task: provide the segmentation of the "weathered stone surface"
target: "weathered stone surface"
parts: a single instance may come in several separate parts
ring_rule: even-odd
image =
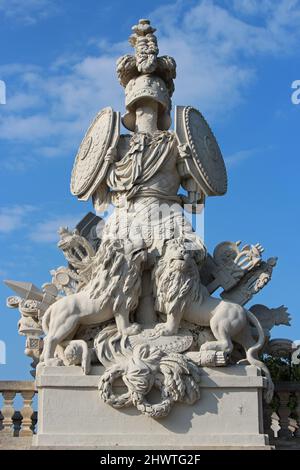
[[[227,446],[238,448],[258,447],[263,448],[268,445],[268,440],[262,429],[262,391],[265,380],[254,366],[237,366],[224,368],[203,368],[201,379],[201,399],[192,407],[182,404],[176,404],[174,412],[159,420],[152,420],[140,414],[132,408],[117,410],[104,404],[99,398],[97,390],[100,375],[104,368],[93,368],[89,376],[84,375],[79,367],[46,367],[37,380],[39,395],[39,413],[38,432],[33,444],[40,446],[89,446],[135,448],[174,448],[181,449],[210,447],[215,448]],[[122,390],[122,384],[116,385],[116,394]]]

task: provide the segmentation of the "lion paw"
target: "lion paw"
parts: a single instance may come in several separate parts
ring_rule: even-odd
[[[128,336],[136,335],[141,332],[141,328],[142,329],[140,325],[136,323],[134,323],[132,324],[126,328],[122,329],[122,334]]]
[[[215,366],[217,367],[221,366],[226,366],[228,361],[228,354],[225,352],[221,351],[217,351],[215,354]]]
[[[205,350],[201,350],[198,352],[190,352],[186,353],[187,357],[188,357],[194,362],[198,365],[204,367],[219,367],[226,366],[228,361],[228,354],[222,351]]]
[[[83,364],[82,367],[82,368],[84,375],[88,375],[90,371],[91,367],[90,363],[85,363],[87,364]]]
[[[161,336],[169,336],[174,334],[174,329],[171,327],[166,323],[160,323],[156,325],[154,329],[156,333],[157,333]]]

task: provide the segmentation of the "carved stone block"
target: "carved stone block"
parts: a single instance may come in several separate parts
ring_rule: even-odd
[[[192,406],[176,403],[174,411],[167,416],[158,420],[153,420],[139,413],[133,408],[116,409],[106,404],[100,399],[98,391],[99,376],[105,371],[103,367],[92,367],[91,375],[85,376],[79,366],[69,367],[45,367],[37,380],[39,396],[39,414],[38,431],[34,439],[34,445],[72,448],[73,447],[87,448],[91,447],[104,448],[141,448],[145,449],[174,448],[188,449],[215,448],[250,448],[269,449],[268,438],[263,432],[262,391],[266,381],[255,366],[237,366],[222,368],[203,368],[201,375],[201,399]],[[123,393],[122,383],[118,382],[115,387],[115,394]],[[152,401],[156,398],[154,394]]]

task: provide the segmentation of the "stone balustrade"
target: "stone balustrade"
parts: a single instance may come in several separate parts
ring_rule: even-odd
[[[269,434],[271,441],[275,444],[290,443],[299,445],[300,431],[300,382],[280,382],[275,385],[275,395],[271,405],[264,404],[264,415],[265,433]]]
[[[33,399],[36,392],[34,381],[0,381],[0,400],[2,397],[2,406],[0,416],[0,441],[2,436],[15,436],[26,437],[33,435],[37,419],[36,413],[33,408]],[[17,410],[14,404],[18,395],[22,397],[22,406],[21,410]]]
[[[278,382],[275,387],[275,396],[272,405],[268,405],[264,402],[264,416],[265,432],[269,435],[271,443],[280,448],[283,445],[293,445],[300,446],[300,383],[292,382]],[[20,437],[29,437],[33,435],[37,421],[37,414],[33,407],[33,402],[34,396],[37,392],[33,381],[0,381],[0,396],[2,396],[2,406],[0,414],[0,442],[1,436]],[[22,398],[22,407],[19,411],[14,404],[18,395]]]

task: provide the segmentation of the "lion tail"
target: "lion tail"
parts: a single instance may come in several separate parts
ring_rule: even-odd
[[[257,328],[258,333],[259,337],[257,342],[246,351],[246,356],[249,363],[258,367],[263,371],[267,379],[268,383],[267,389],[265,395],[265,399],[268,403],[272,400],[274,392],[274,386],[269,370],[265,364],[256,357],[259,350],[261,350],[264,344],[265,340],[265,334],[263,329],[259,321],[255,315],[251,311],[246,310],[249,321]]]

